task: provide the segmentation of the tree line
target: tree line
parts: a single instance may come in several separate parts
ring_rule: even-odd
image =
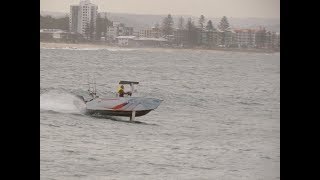
[[[40,29],[56,29],[69,30],[69,18],[67,14],[66,16],[59,18],[54,18],[51,16],[44,16],[40,15]]]
[[[197,32],[198,30],[202,31],[205,30],[209,31],[213,31],[217,30],[213,25],[212,21],[210,20],[209,19],[206,23],[206,19],[204,15],[201,15],[198,20],[198,24],[196,26],[196,23],[191,19],[193,18],[188,18],[186,23],[185,24],[185,19],[183,17],[179,17],[177,26],[179,30],[183,30],[187,31],[188,36],[187,38],[189,43],[192,44],[196,44],[198,39],[196,38],[200,38],[200,43],[201,41],[202,36],[197,37]],[[163,17],[162,23],[161,30],[164,36],[168,36],[173,35],[174,27],[174,22],[172,17],[169,13],[168,16],[164,18]],[[228,20],[226,16],[223,16],[219,23],[218,27],[217,28],[222,31],[226,31],[230,26]]]
[[[188,40],[190,44],[196,44],[198,38],[202,38],[201,36],[197,37],[197,33],[198,29],[203,30],[213,31],[217,29],[213,26],[213,22],[210,20],[206,21],[205,15],[201,15],[198,20],[197,24],[189,17],[186,22],[183,17],[179,17],[177,26],[179,30],[186,30],[188,35]],[[101,36],[106,36],[107,28],[112,25],[113,22],[106,17],[106,13],[102,18],[100,13],[98,13],[95,23],[91,21],[86,25],[85,32],[86,39],[92,40],[101,38]],[[54,18],[51,16],[44,16],[40,15],[40,29],[61,29],[69,32],[69,19],[68,15],[60,18]],[[155,27],[161,30],[161,31],[164,36],[168,36],[173,35],[174,27],[174,22],[170,13],[168,16],[163,18],[161,26],[157,23]],[[217,28],[222,31],[227,30],[230,26],[227,17],[223,16]]]
[[[172,17],[171,14],[167,14],[169,15],[163,19],[161,29],[164,35],[172,35],[174,28],[174,22]],[[192,19],[193,18],[188,18],[187,23],[185,23],[185,21],[183,17],[180,17],[178,20],[178,29],[183,30],[189,30],[193,29],[197,27],[195,23]],[[216,29],[213,25],[212,21],[210,20],[207,21],[206,26],[205,24],[206,20],[204,15],[201,15],[198,20],[198,27],[202,30],[206,29],[207,30],[216,30]],[[230,26],[228,20],[226,16],[223,16],[218,26],[218,29],[222,31],[223,31],[227,30]]]

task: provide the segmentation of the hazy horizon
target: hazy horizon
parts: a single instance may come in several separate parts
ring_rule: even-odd
[[[235,1],[227,0],[188,0],[188,4],[185,0],[163,0],[160,2],[152,2],[153,0],[134,0],[136,1],[128,0],[92,0],[90,1],[98,6],[98,11],[100,12],[133,14],[142,15],[162,15],[167,14],[189,16],[198,16],[203,15],[209,17],[218,17],[225,16],[235,18],[271,18],[280,19],[280,0],[239,0]],[[47,0],[40,0],[40,11],[63,13],[69,13],[70,5],[77,4],[81,1],[79,0],[57,0],[53,1]]]

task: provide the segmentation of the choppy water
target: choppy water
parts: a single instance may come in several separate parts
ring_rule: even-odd
[[[182,179],[223,179],[227,180],[240,179],[252,180],[261,179],[280,179],[280,54],[272,54],[186,50],[118,49],[86,49],[82,50],[62,49],[40,49],[40,127],[41,131],[40,142],[40,179]],[[84,93],[87,89],[88,74],[95,76],[100,94],[112,96],[120,80],[131,80],[140,82],[137,95],[158,98],[164,100],[158,108],[145,116],[136,118],[140,123],[127,123],[128,118],[104,118],[84,116],[82,112],[85,105],[75,96]]]

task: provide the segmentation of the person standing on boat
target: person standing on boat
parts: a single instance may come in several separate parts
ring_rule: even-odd
[[[126,92],[124,91],[124,87],[125,86],[121,85],[118,91],[119,97],[124,97],[125,93],[126,94],[131,96],[131,92]]]

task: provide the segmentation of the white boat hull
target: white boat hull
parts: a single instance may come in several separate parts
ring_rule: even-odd
[[[130,117],[132,116],[132,112],[135,112],[135,116],[137,117],[142,116],[157,108],[160,104],[163,101],[158,99],[152,98],[130,97],[119,97],[117,98],[96,98],[86,103],[86,113],[91,114],[98,114],[114,116],[121,116]]]

